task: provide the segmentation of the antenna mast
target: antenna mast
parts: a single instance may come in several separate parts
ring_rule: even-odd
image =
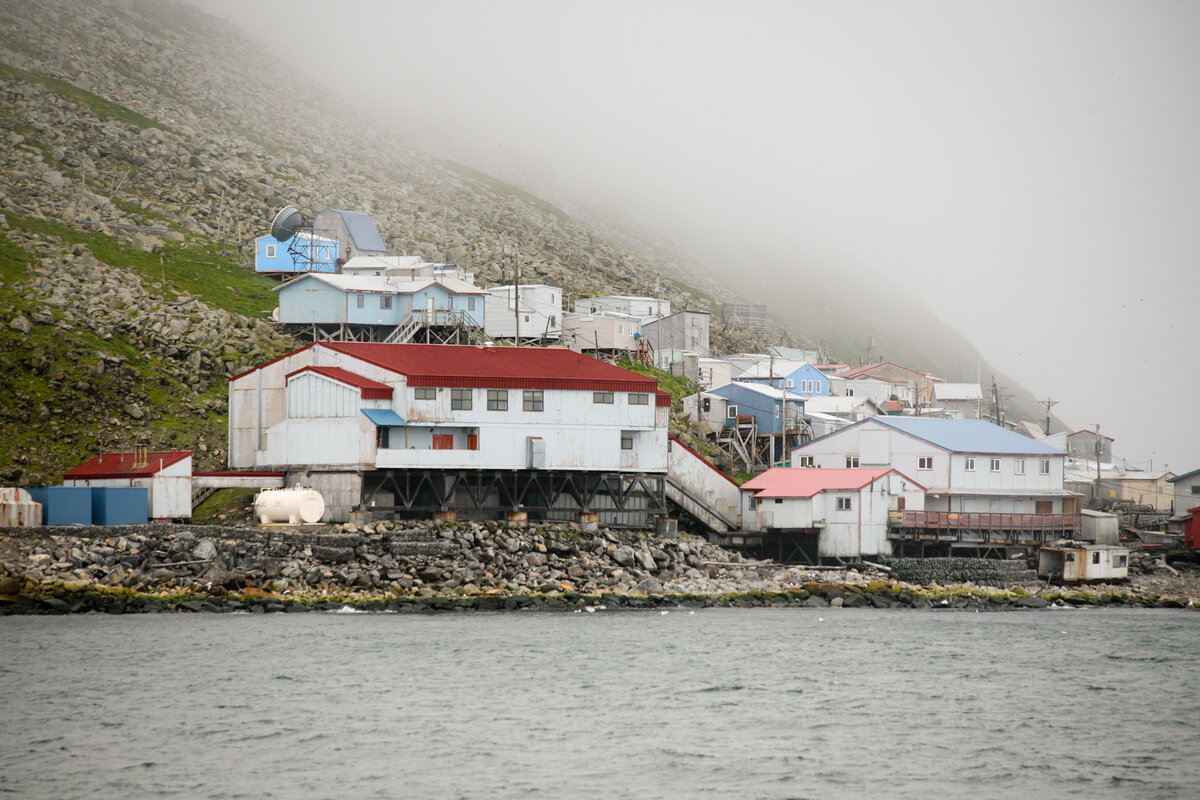
[[[1046,422],[1045,431],[1046,435],[1050,435],[1050,410],[1053,406],[1058,404],[1059,402],[1048,397],[1047,398],[1039,401],[1038,402],[1046,407]]]

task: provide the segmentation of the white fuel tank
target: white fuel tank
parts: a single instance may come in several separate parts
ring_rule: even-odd
[[[265,489],[256,498],[254,507],[255,515],[261,523],[284,523],[291,524],[316,523],[320,521],[325,509],[325,503],[321,494],[314,489],[301,487],[282,489]]]
[[[21,488],[5,487],[0,489],[0,526],[6,527],[19,526],[38,526],[42,524],[43,512],[42,505],[34,501],[28,491]]]

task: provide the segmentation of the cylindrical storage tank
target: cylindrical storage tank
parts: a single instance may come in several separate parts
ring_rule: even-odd
[[[0,527],[33,526],[40,526],[42,522],[42,505],[34,500],[30,493],[24,489],[11,487],[0,488]]]
[[[265,489],[257,496],[255,502],[255,515],[262,524],[273,523],[301,524],[319,522],[325,511],[325,503],[321,494],[314,489],[301,487],[282,489]]]

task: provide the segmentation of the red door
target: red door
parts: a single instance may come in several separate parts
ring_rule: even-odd
[[[433,449],[438,450],[446,450],[453,449],[453,435],[433,435]]]
[[[478,450],[478,436],[475,434],[469,434],[467,438],[467,449],[472,450]]]

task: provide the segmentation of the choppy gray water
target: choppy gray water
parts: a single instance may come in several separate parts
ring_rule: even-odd
[[[435,615],[169,615],[0,618],[0,792],[24,798],[429,798],[606,797],[616,798],[961,797],[1197,797],[1200,742],[1200,613],[1117,609],[991,614],[825,609],[680,610],[676,611]]]

